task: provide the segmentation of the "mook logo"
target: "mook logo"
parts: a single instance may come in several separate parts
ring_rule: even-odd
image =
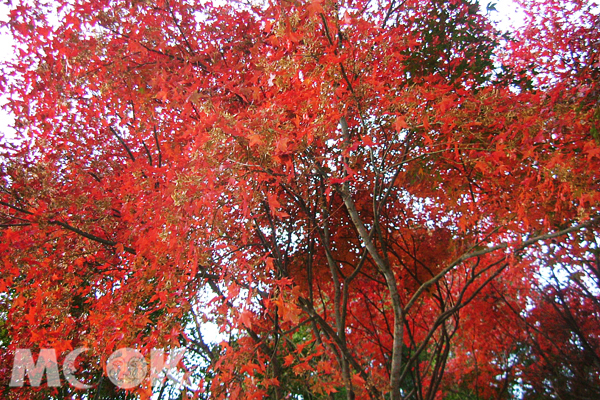
[[[140,385],[149,373],[152,384],[163,382],[167,378],[177,381],[168,371],[176,367],[184,355],[185,350],[180,350],[170,354],[166,358],[164,351],[160,349],[152,349],[150,356],[150,369],[143,355],[137,350],[130,348],[121,348],[111,354],[106,363],[106,373],[111,382],[116,386],[122,389],[132,389]],[[16,349],[9,387],[22,387],[25,383],[25,377],[29,377],[29,384],[34,387],[40,387],[44,374],[48,387],[60,387],[61,383],[56,353],[55,349],[41,349],[35,363],[30,349]],[[63,364],[63,375],[68,384],[79,389],[89,389],[93,386],[80,381],[75,375],[76,369],[76,360],[79,355],[89,350],[88,348],[77,348],[66,355]]]

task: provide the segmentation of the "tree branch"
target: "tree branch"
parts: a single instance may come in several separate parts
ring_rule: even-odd
[[[451,270],[458,265],[471,258],[477,257],[503,249],[507,249],[510,245],[507,243],[503,243],[501,244],[473,252],[464,254],[445,268],[430,280],[422,284],[419,289],[415,292],[405,307],[405,313],[409,310],[424,291],[437,282]],[[581,229],[595,224],[600,221],[600,216],[589,220],[583,223],[578,224],[560,231],[537,236],[529,239],[515,246],[513,251],[520,251],[540,241],[554,238],[565,235],[569,233],[577,231]]]
[[[86,238],[99,243],[103,244],[107,246],[115,247],[119,243],[101,238],[81,230],[66,223],[59,221],[55,220],[51,220],[48,224],[58,225],[64,228],[80,235]],[[136,254],[136,251],[130,247],[124,246],[123,249],[127,252],[134,255]]]
[[[116,130],[111,126],[108,127],[115,136],[123,147],[124,147],[128,154],[131,160],[135,162],[136,159],[128,146],[125,142],[118,134]]]

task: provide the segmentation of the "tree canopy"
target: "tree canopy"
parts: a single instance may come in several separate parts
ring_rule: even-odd
[[[14,36],[16,58],[2,65],[1,90],[14,121],[14,134],[0,140],[0,376],[4,398],[150,398],[151,381],[124,391],[107,380],[106,360],[118,348],[132,348],[149,357],[152,348],[188,350],[179,365],[187,385],[156,385],[153,398],[336,399],[595,399],[600,397],[600,20],[598,6],[590,0],[521,0],[526,19],[521,30],[500,33],[488,20],[494,9],[469,0],[300,0],[215,2],[195,0],[23,0],[12,4],[8,22],[2,23]],[[76,376],[93,387],[82,391],[71,386],[8,387],[16,349],[55,349],[60,363],[71,350],[83,347],[92,349],[79,356]],[[207,337],[204,326],[218,326],[219,337]]]

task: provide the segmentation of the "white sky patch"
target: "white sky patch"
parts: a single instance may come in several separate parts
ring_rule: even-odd
[[[524,25],[526,16],[522,8],[518,4],[511,0],[482,0],[480,4],[483,13],[487,11],[487,15],[496,26],[496,27],[502,31],[511,31]]]
[[[0,32],[0,61],[6,61],[12,59],[14,53],[13,48],[13,41],[11,36],[3,28]],[[9,7],[5,4],[0,2],[0,21],[5,22],[9,22],[9,15],[8,17]]]

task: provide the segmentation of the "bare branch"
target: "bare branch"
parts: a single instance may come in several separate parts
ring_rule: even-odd
[[[115,247],[119,243],[105,239],[99,237],[86,232],[61,221],[51,220],[48,224],[58,225],[64,228],[80,235],[86,238],[99,243],[103,244],[107,246]],[[136,251],[130,247],[124,246],[123,249],[127,252],[134,255],[136,254]]]
[[[125,142],[119,135],[115,129],[111,126],[108,127],[118,140],[120,144],[124,147],[128,154],[131,160],[135,162],[136,159],[128,146]]]

